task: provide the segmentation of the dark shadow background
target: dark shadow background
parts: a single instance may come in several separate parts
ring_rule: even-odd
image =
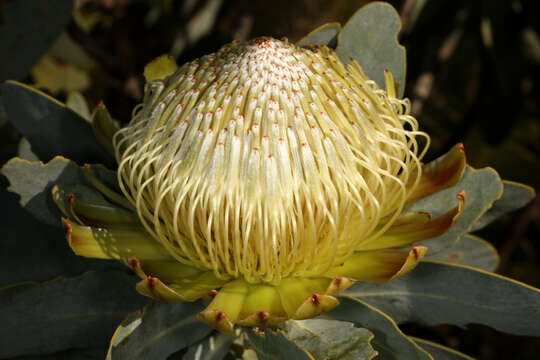
[[[506,179],[526,183],[538,190],[540,183],[539,159],[540,149],[540,0],[442,0],[432,1],[407,0],[390,2],[400,13],[404,26],[399,40],[406,46],[408,67],[406,93],[413,103],[413,114],[433,140],[427,161],[443,154],[458,142],[464,142],[469,164],[476,167],[492,166]],[[296,41],[316,27],[326,22],[337,21],[343,23],[362,5],[370,1],[286,0],[259,1],[251,0],[152,0],[75,0],[75,15],[65,32],[94,64],[87,68],[66,51],[53,51],[52,56],[59,69],[70,64],[85,73],[90,83],[81,89],[91,108],[103,99],[112,115],[123,123],[129,121],[131,110],[141,100],[143,83],[142,72],[146,63],[162,53],[174,54],[180,64],[216,50],[233,39],[244,40],[263,35]],[[536,199],[526,208],[508,216],[478,233],[496,246],[502,256],[498,272],[535,286],[540,286],[540,202]],[[535,359],[540,351],[540,339],[506,335],[480,325],[472,325],[466,330],[451,326],[428,328],[407,324],[401,328],[407,333],[436,341],[482,359]],[[19,136],[9,124],[0,121],[0,165],[15,154]],[[65,100],[68,91],[61,88],[50,92],[61,100]],[[37,78],[31,75],[24,82],[35,83]]]

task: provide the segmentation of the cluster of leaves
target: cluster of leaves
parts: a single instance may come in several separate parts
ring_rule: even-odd
[[[98,140],[107,126],[99,116],[88,117],[80,106],[67,106],[20,83],[6,81],[0,89],[7,117],[25,138],[19,148],[18,157],[5,164],[1,171],[11,184],[10,190],[20,196],[0,190],[4,215],[0,219],[2,235],[0,256],[3,276],[0,292],[3,326],[0,335],[0,358],[94,359],[106,357],[112,359],[194,359],[250,358],[317,359],[329,358],[370,359],[376,356],[386,359],[469,359],[466,355],[434,343],[405,335],[397,325],[410,322],[428,326],[447,324],[463,326],[473,323],[485,324],[503,332],[533,336],[540,335],[540,290],[492,273],[497,267],[498,257],[494,248],[487,242],[469,233],[482,228],[504,214],[524,205],[535,195],[531,188],[504,180],[492,168],[476,169],[468,167],[457,185],[417,202],[406,210],[427,211],[437,216],[449,211],[459,190],[465,190],[467,197],[464,213],[450,231],[425,243],[430,249],[427,257],[410,274],[386,284],[358,283],[344,293],[337,308],[318,319],[288,322],[280,328],[266,330],[240,329],[241,337],[217,333],[194,317],[204,307],[200,302],[181,304],[151,303],[134,291],[134,284],[138,280],[119,264],[76,257],[63,240],[59,213],[50,196],[53,186],[58,183],[91,185],[93,176],[112,187],[116,186],[116,174],[101,165],[79,166],[87,163],[100,163],[114,170],[114,160]],[[405,51],[395,40],[401,24],[393,9],[385,4],[373,4],[358,11],[343,27],[336,23],[323,25],[301,40],[300,45],[323,44],[335,48],[342,60],[357,59],[369,76],[383,86],[383,69],[390,68],[399,85],[398,93],[402,94],[405,82]],[[58,0],[46,2],[25,2],[37,7],[34,14],[68,13],[72,2]],[[43,51],[65,25],[69,18],[55,17],[59,24],[51,27],[51,34],[42,33]],[[36,59],[28,60],[26,55],[14,59],[13,71],[9,76],[20,77]],[[83,187],[74,190],[86,195]],[[16,6],[12,5],[11,11],[22,11]],[[9,43],[0,38],[1,47]]]

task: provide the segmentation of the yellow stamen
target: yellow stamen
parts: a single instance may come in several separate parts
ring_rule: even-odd
[[[287,42],[266,38],[259,38],[247,43],[232,43],[213,54],[184,65],[168,78],[147,84],[144,102],[128,126],[118,132],[113,140],[119,166],[118,174],[123,193],[136,208],[145,229],[180,262],[213,271],[220,279],[241,278],[250,283],[265,282],[277,284],[284,277],[318,275],[343,262],[355,251],[364,239],[372,239],[385,231],[399,215],[407,197],[417,184],[421,174],[420,160],[426,149],[421,152],[416,136],[428,137],[418,130],[418,122],[409,115],[409,101],[395,98],[393,78],[386,75],[388,94],[365,76],[356,62],[344,67],[333,51],[325,47],[310,49],[299,48]],[[382,228],[376,226],[383,217],[391,218]]]

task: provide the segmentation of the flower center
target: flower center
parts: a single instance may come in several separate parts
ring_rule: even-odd
[[[405,185],[414,181],[420,164],[415,136],[420,134],[416,120],[408,115],[408,102],[389,97],[364,75],[355,62],[345,67],[334,52],[325,47],[305,49],[271,38],[259,38],[247,43],[231,43],[215,53],[186,64],[164,82],[158,81],[147,84],[145,99],[128,126],[117,133],[114,138],[120,183],[126,196],[135,205],[145,228],[181,262],[212,270],[221,278],[243,277],[250,282],[279,282],[282,277],[300,275],[307,276],[319,274],[350,256],[365,238],[383,230],[378,224],[383,217],[399,215],[409,190]]]

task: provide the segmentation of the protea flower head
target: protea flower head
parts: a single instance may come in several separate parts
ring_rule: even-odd
[[[334,295],[357,281],[387,282],[409,271],[423,256],[427,248],[410,244],[444,233],[460,215],[463,205],[463,194],[454,210],[432,220],[428,214],[403,212],[404,205],[454,183],[463,170],[464,160],[459,146],[437,164],[437,169],[422,167],[421,160],[428,147],[419,147],[418,137],[430,138],[418,129],[418,122],[409,115],[409,101],[396,98],[392,74],[386,72],[386,92],[365,76],[356,61],[344,66],[334,51],[326,47],[300,48],[284,40],[261,38],[245,43],[230,43],[217,52],[176,68],[162,57],[148,67],[144,102],[135,109],[131,123],[116,133],[112,142],[118,164],[118,180],[125,199],[98,184],[108,197],[136,213],[136,218],[126,209],[98,220],[81,205],[70,208],[77,221],[64,220],[73,251],[83,256],[119,259],[128,263],[143,280],[136,287],[141,294],[167,301],[192,301],[204,297],[212,299],[199,318],[222,331],[232,331],[235,323],[248,326],[270,326],[286,320],[310,318],[339,304]]]

